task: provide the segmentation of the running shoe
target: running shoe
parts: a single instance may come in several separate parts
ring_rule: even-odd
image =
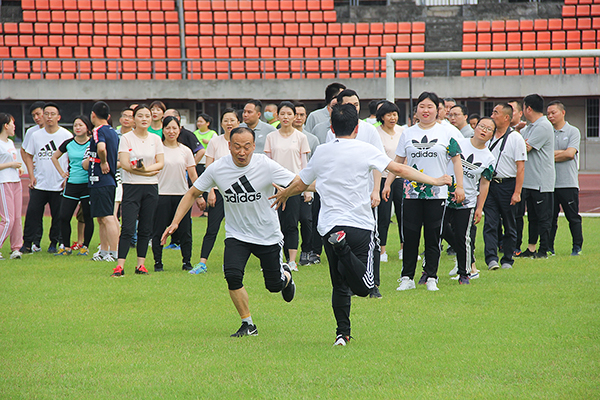
[[[309,254],[309,258],[310,264],[320,264],[321,261],[320,256],[320,255],[315,253],[311,251]]]
[[[463,275],[461,275],[458,280],[459,285],[470,284],[469,276]]]
[[[0,260],[5,260],[5,259],[0,252]]]
[[[520,253],[517,257],[524,258],[535,258],[536,252],[533,252],[528,249],[526,249],[526,250]]]
[[[496,260],[493,260],[489,262],[488,266],[488,270],[492,270],[491,271],[499,269],[500,266]]]
[[[539,252],[539,251],[535,253],[533,257],[535,259],[547,259],[548,257],[548,256],[547,252]]]
[[[400,284],[398,288],[395,290],[400,291],[414,289],[416,288],[414,280],[413,280],[406,276],[405,276],[400,279],[397,281],[401,283]]]
[[[12,252],[10,256],[10,259],[21,259],[22,257],[22,253],[18,250],[16,250]]]
[[[384,254],[380,254],[380,262],[388,262],[388,257],[387,253],[382,253]]]
[[[419,285],[425,285],[427,281],[428,278],[426,272],[425,274],[424,270],[418,282]]]
[[[54,256],[68,256],[72,254],[72,250],[68,250],[65,248],[61,248],[56,252],[55,252]]]
[[[47,252],[52,254],[56,254],[58,250],[57,249],[56,245],[51,245],[53,244],[49,245],[48,250],[47,248]]]
[[[346,243],[345,236],[346,238],[346,234],[343,230],[331,234],[329,238],[328,237],[328,242],[332,245],[335,250],[338,250],[342,248]]]
[[[141,265],[135,268],[135,274],[145,275],[149,275],[149,273],[145,267],[144,265]]]
[[[289,282],[286,287],[282,289],[281,293],[283,298],[286,302],[290,302],[294,299],[296,289],[295,284],[293,280],[291,270],[288,264],[284,263],[281,267],[290,274],[290,278]]]
[[[480,275],[479,270],[478,272],[472,273],[469,275],[469,279],[471,280],[474,279],[478,279]]]
[[[114,262],[118,260],[117,259],[113,257],[110,253],[107,253],[102,259],[102,261],[110,262]]]
[[[111,277],[122,277],[124,274],[124,270],[122,266],[116,266],[118,267],[114,268],[113,272],[111,275]]]
[[[41,246],[39,246],[35,244],[33,244],[31,248],[32,252],[41,252],[42,250]]]
[[[247,323],[246,321],[242,321],[242,324],[238,331],[231,335],[229,336],[234,337],[252,336],[256,336],[258,335],[258,331],[256,325],[252,325]]]
[[[310,263],[309,253],[305,252],[301,252],[300,256],[299,265],[306,266],[304,265],[309,265]]]
[[[79,256],[87,256],[89,255],[89,251],[87,246],[83,246],[83,244],[78,250],[78,252],[76,254]]]
[[[82,247],[83,247],[83,245],[78,243],[78,242],[74,241],[71,247],[71,248],[73,251],[77,251],[78,250]]]
[[[382,297],[381,293],[380,292],[378,287],[376,286],[374,286],[369,295],[369,298],[376,298],[381,299]]]
[[[517,249],[513,251],[513,257],[520,257],[522,253],[523,252],[519,249]]]
[[[190,271],[193,270],[194,267],[189,263],[184,263],[182,266],[182,270],[186,271]]]
[[[548,251],[548,255],[551,256],[555,256],[556,254],[554,249],[549,249]]]
[[[571,256],[579,256],[581,254],[582,250],[582,248],[578,246],[574,246],[572,250]]]
[[[188,272],[191,274],[197,274],[206,273],[207,271],[207,267],[205,263],[201,262],[199,262],[193,269]]]
[[[502,269],[512,269],[512,265],[508,263],[503,263],[501,266]]]
[[[154,267],[154,272],[162,272],[164,271],[163,264],[160,262],[155,262]]]
[[[104,259],[102,255],[101,256],[100,251],[99,251],[95,253],[94,252],[92,259],[92,261],[103,261]]]
[[[350,340],[352,338],[351,336],[341,335],[342,334],[338,335],[337,336],[333,345],[334,346],[346,346],[346,345]]]
[[[455,261],[455,265],[454,267],[449,273],[450,276],[453,276],[458,274],[458,264],[456,259]]]
[[[27,247],[24,245],[20,248],[19,252],[21,252],[21,254],[29,254],[33,253],[32,249],[31,247]]]
[[[450,256],[456,256],[456,251],[450,246],[449,246],[446,251],[446,254]]]
[[[437,279],[432,277],[431,277],[427,279],[426,284],[427,290],[432,291],[438,291],[439,289],[437,286]]]
[[[179,245],[172,243],[170,244],[169,245],[165,247],[165,249],[174,250],[181,250],[181,249],[180,245]]]
[[[297,265],[295,261],[291,261],[288,263],[290,270],[295,271],[296,271],[297,273],[298,269]]]

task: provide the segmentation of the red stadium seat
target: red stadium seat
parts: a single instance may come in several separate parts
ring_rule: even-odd
[[[48,37],[49,41],[49,45],[54,47],[58,47],[63,46],[63,36],[54,35],[51,35]]]
[[[338,36],[337,36],[330,35],[326,36],[326,46],[329,47],[338,47],[340,44],[340,37]]]
[[[505,21],[501,20],[503,21],[492,21],[491,24],[491,31],[494,32],[504,32],[505,30]]]
[[[520,23],[520,30],[523,31],[529,31],[533,30],[533,21],[531,20],[521,20]]]
[[[415,33],[425,33],[426,26],[425,22],[413,22],[412,25],[412,32]]]
[[[489,32],[491,29],[491,25],[490,21],[478,21],[477,24],[477,32]]]
[[[302,23],[299,26],[300,29],[299,30],[300,35],[312,35],[313,33],[313,26],[312,24]]]

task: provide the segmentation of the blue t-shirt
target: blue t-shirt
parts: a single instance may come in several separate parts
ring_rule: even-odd
[[[83,184],[88,182],[88,171],[84,170],[82,166],[82,162],[87,149],[89,145],[89,140],[82,144],[79,144],[73,137],[65,141],[60,145],[58,150],[67,154],[69,161],[69,176],[67,182],[73,184]]]
[[[93,129],[89,150],[90,155],[89,176],[89,187],[93,187],[116,186],[115,174],[117,170],[118,147],[119,139],[116,131],[110,125],[104,125]],[[103,174],[101,169],[100,162],[97,153],[97,147],[100,142],[105,142],[107,154],[106,158],[110,169],[109,173]]]

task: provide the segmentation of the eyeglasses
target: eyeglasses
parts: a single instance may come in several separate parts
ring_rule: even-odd
[[[459,117],[464,115],[465,114],[450,113],[449,112],[448,117]]]
[[[222,123],[234,123],[239,121],[236,119],[224,119],[223,118]]]
[[[489,133],[493,133],[495,129],[492,127],[488,127],[480,125],[477,125],[477,129],[478,128]]]

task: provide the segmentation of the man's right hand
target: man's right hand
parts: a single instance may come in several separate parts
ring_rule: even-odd
[[[520,202],[521,200],[521,194],[516,192],[512,194],[510,205],[514,205]]]
[[[29,177],[30,181],[28,186],[30,189],[34,189],[35,185],[37,184],[37,180],[36,179],[33,175]]]

